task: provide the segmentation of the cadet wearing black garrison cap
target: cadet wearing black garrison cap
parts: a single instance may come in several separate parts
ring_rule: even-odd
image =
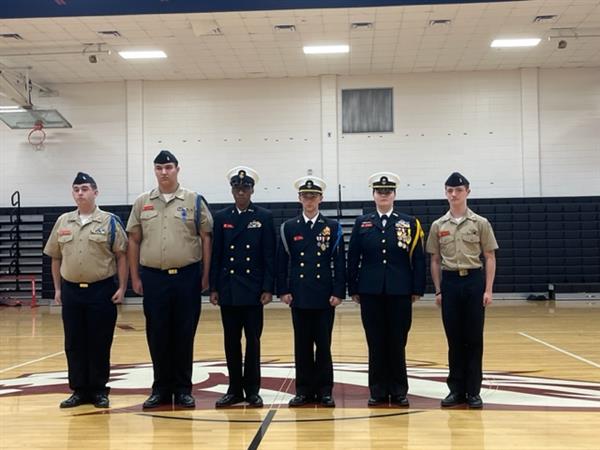
[[[206,202],[202,196],[179,185],[178,180],[179,166],[177,158],[170,151],[162,150],[154,160],[154,172],[158,183],[158,187],[139,196],[134,203],[127,226],[130,237],[130,252],[129,257],[132,286],[135,292],[144,296],[143,304],[146,321],[146,333],[154,370],[154,380],[150,397],[143,404],[144,408],[153,408],[163,404],[175,404],[185,407],[195,407],[195,402],[192,391],[193,344],[201,310],[201,293],[203,288],[208,288],[208,280],[212,235],[212,218]]]
[[[448,343],[449,374],[447,381],[450,393],[440,404],[444,407],[466,403],[472,408],[481,408],[483,404],[480,395],[482,378],[483,334],[485,307],[492,303],[492,291],[496,265],[495,251],[498,247],[490,223],[484,218],[474,213],[467,206],[467,198],[470,193],[470,183],[461,173],[453,172],[445,182],[445,192],[450,208],[448,212],[432,224],[427,240],[426,251],[431,254],[431,274],[435,289],[436,303],[442,307],[442,317]],[[485,273],[482,269],[481,254],[485,260]]]
[[[84,403],[91,403],[100,408],[107,408],[109,404],[107,383],[109,379],[110,361],[110,352],[117,315],[115,303],[121,303],[125,293],[127,282],[127,236],[120,220],[114,215],[98,208],[95,201],[98,193],[96,182],[90,175],[79,171],[72,185],[72,194],[78,210],[60,215],[47,241],[43,252],[52,258],[52,274],[55,291],[55,302],[62,305],[62,314],[65,338],[65,350],[68,366],[69,385],[73,392],[72,396],[60,404],[61,408],[74,407]],[[114,275],[118,274],[118,287],[115,282]]]

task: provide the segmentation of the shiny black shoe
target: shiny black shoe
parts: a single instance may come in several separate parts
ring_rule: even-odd
[[[409,400],[404,396],[393,396],[392,395],[391,400],[392,405],[402,407],[409,407]]]
[[[172,401],[171,396],[165,396],[158,394],[151,394],[148,398],[143,404],[143,409],[150,409],[158,407],[164,405],[171,404]]]
[[[483,407],[483,403],[481,398],[480,395],[471,395],[467,394],[466,397],[467,404],[469,408],[475,409],[479,409]]]
[[[184,393],[174,394],[174,401],[175,405],[187,408],[195,408],[195,401],[194,397],[190,394]]]
[[[463,394],[461,394],[452,392],[446,396],[441,402],[441,406],[444,407],[450,407],[460,405],[465,403],[465,398]]]
[[[368,406],[370,407],[375,406],[386,405],[389,403],[388,402],[387,398],[374,397],[370,397],[368,400]]]
[[[238,396],[233,394],[227,393],[217,400],[214,406],[218,408],[230,406],[240,403],[244,401],[244,399],[242,396]]]
[[[95,408],[108,408],[109,406],[109,400],[108,395],[104,394],[98,394],[94,396],[93,404]]]
[[[313,401],[313,397],[311,397],[304,395],[296,395],[288,403],[289,407],[297,407],[305,405]]]
[[[326,407],[335,407],[335,402],[332,396],[330,395],[322,395],[320,399],[320,405]]]
[[[255,408],[259,408],[263,407],[263,400],[260,395],[256,394],[253,394],[246,397],[246,403],[247,401],[249,407]]]
[[[69,398],[65,400],[60,403],[60,408],[70,408],[79,406],[85,403],[86,403],[84,397],[77,393],[73,393]]]

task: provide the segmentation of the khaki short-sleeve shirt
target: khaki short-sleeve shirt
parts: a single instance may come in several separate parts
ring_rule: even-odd
[[[201,199],[199,215],[196,211],[196,200],[198,193],[179,187],[172,197],[167,203],[157,188],[138,197],[134,203],[127,225],[127,231],[131,231],[137,227],[141,230],[142,236],[140,247],[140,264],[144,266],[163,270],[183,267],[202,260],[202,243],[199,235],[199,231],[212,232],[213,226],[213,219],[205,201]]]
[[[96,207],[89,221],[82,225],[78,211],[73,211],[61,215],[56,222],[45,246],[44,253],[52,258],[61,260],[60,271],[62,278],[72,283],[91,283],[103,280],[115,275],[117,271],[115,254],[119,252],[126,253],[128,240],[124,229],[118,219],[111,220],[111,214]]]
[[[431,254],[438,254],[441,258],[441,265],[443,270],[477,269],[482,267],[481,256],[482,252],[497,250],[498,246],[490,222],[467,208],[466,216],[458,223],[452,219],[450,212],[435,221],[431,226],[426,245],[426,251]]]

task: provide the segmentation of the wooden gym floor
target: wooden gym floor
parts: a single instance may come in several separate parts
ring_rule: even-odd
[[[547,302],[497,301],[487,312],[484,369],[483,410],[441,409],[438,402],[446,393],[446,345],[438,309],[429,301],[421,301],[416,306],[407,351],[410,382],[410,408],[367,408],[367,352],[358,306],[348,303],[337,309],[333,345],[336,385],[334,391],[337,408],[329,409],[313,406],[290,410],[286,403],[293,393],[293,356],[291,319],[287,307],[276,303],[265,310],[265,326],[262,342],[264,408],[256,410],[239,407],[216,411],[212,405],[227,387],[219,309],[205,303],[195,345],[194,392],[198,405],[195,410],[166,408],[142,412],[141,404],[148,394],[152,376],[144,330],[144,320],[140,305],[121,306],[112,350],[111,409],[99,410],[90,405],[62,411],[57,406],[68,394],[60,307],[18,308],[0,307],[0,449],[190,449],[401,449],[600,449],[600,304],[599,300]]]

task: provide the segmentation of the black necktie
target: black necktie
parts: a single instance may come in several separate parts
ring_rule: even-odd
[[[384,214],[384,215],[381,216],[381,222],[383,227],[385,227],[388,219],[388,216]]]
[[[312,229],[313,223],[311,220],[308,220],[306,223],[307,227],[310,229]]]

